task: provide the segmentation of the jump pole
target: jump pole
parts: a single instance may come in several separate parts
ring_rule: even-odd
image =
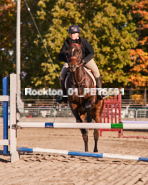
[[[132,124],[136,125],[137,124],[141,125],[144,124],[142,125],[146,124],[144,125],[148,124],[148,121],[138,121],[126,120],[121,121],[125,124]],[[128,136],[123,135],[122,138],[134,138],[141,139],[139,138],[144,139],[148,139],[148,136],[130,136],[132,135]]]
[[[148,121],[138,121],[126,120],[121,121],[124,123],[131,124],[137,124],[137,123],[141,125],[142,124],[148,124]]]
[[[71,128],[80,129],[84,129],[82,128],[91,129],[118,129],[133,130],[131,129],[138,130],[147,130],[148,128],[148,124],[141,124],[135,123],[137,124],[129,123],[120,123],[116,124],[106,123],[59,123],[61,122],[57,123],[56,122],[52,123],[38,122],[37,123],[31,122],[18,122],[17,125],[23,128],[23,127],[30,128],[66,128],[73,129]]]
[[[97,158],[110,158],[130,160],[143,161],[148,162],[148,158],[144,157],[137,156],[131,155],[122,155],[118,154],[102,153],[98,154],[98,153],[80,152],[78,152],[63,150],[50,149],[36,148],[17,148],[18,152],[24,152],[31,153],[35,152],[55,154],[65,155],[76,156],[90,157]]]

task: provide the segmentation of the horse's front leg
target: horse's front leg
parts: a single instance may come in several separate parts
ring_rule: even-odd
[[[72,103],[73,104],[70,104],[71,109],[76,119],[76,122],[84,122],[85,114],[83,114],[80,116],[77,111],[77,105]],[[81,131],[85,146],[85,151],[88,151],[88,130],[84,129],[80,129]]]
[[[85,151],[88,151],[88,130],[86,129],[80,129],[81,131],[84,142],[85,147]],[[83,118],[83,115],[79,116],[78,111],[77,113],[74,109],[73,113],[76,119],[76,121],[77,123],[82,122],[84,122],[84,120],[85,114]]]
[[[87,153],[88,149],[88,130],[86,129],[80,129],[81,131],[84,142],[85,150]]]
[[[69,104],[73,114],[75,116],[76,120],[76,122],[83,122],[78,113],[77,108],[78,105],[73,103],[72,103],[70,104]]]
[[[85,150],[87,153],[88,149],[88,130],[86,129],[80,129],[81,131],[84,142]],[[87,114],[83,115],[80,116],[82,121],[84,122],[85,116]]]
[[[98,152],[97,145],[97,144],[99,137],[99,129],[94,129],[94,139],[95,141],[94,152]]]
[[[104,100],[102,100],[98,103],[98,107],[95,113],[94,118],[96,123],[100,123],[101,119],[101,116],[103,108]],[[94,142],[95,140],[94,152],[98,152],[97,145],[99,137],[99,129],[94,129]]]

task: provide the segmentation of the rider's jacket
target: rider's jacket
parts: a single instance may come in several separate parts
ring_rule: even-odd
[[[82,47],[82,54],[83,52],[82,58],[85,62],[86,63],[90,61],[93,57],[94,55],[94,51],[91,45],[87,40],[87,39],[81,37],[77,38],[79,39],[73,40],[69,38],[68,38],[65,40],[61,50],[60,51],[58,59],[61,61],[63,61],[67,63],[68,63],[66,55],[66,53],[69,49],[70,44],[73,43],[77,43],[81,45]]]

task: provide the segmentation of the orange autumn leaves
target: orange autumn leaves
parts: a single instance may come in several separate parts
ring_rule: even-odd
[[[133,62],[133,68],[129,71],[130,75],[129,81],[133,83],[136,88],[139,87],[146,87],[148,84],[148,2],[147,0],[143,0],[136,4],[132,12],[134,14],[139,16],[140,18],[138,22],[137,23],[137,31],[139,36],[137,39],[139,43],[136,49],[132,49],[130,55]]]

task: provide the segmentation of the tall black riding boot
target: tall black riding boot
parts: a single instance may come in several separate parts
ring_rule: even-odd
[[[100,75],[97,79],[96,77],[96,88],[102,88],[102,82],[101,77]]]
[[[60,103],[65,102],[63,103],[67,103],[67,97],[63,97],[64,95],[68,95],[67,94],[64,84],[64,80],[60,80],[61,87],[63,92],[63,95],[61,95],[60,99],[56,99],[56,102]]]
[[[96,77],[96,88],[102,88],[102,84],[101,77],[100,75],[97,79]],[[100,96],[98,91],[97,90],[98,95],[97,96],[99,100],[102,100],[103,98],[101,93]]]

